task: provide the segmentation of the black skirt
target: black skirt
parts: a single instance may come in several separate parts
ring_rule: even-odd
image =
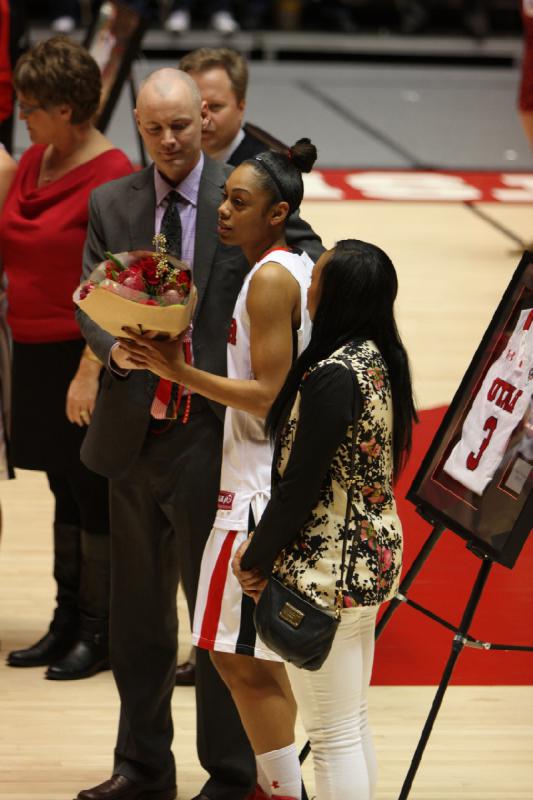
[[[86,429],[68,421],[66,414],[66,396],[69,385],[77,370],[85,342],[82,338],[68,341],[32,344],[13,342],[11,449],[12,460],[15,467],[50,472],[63,472],[80,461],[79,455]]]

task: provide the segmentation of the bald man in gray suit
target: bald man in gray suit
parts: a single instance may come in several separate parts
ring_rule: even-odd
[[[107,365],[93,417],[84,442],[81,458],[91,469],[110,478],[112,546],[112,580],[110,626],[111,663],[122,703],[112,778],[78,794],[78,800],[173,800],[176,796],[176,771],[171,749],[173,734],[171,703],[176,667],[176,594],[178,575],[182,575],[189,611],[193,613],[202,552],[215,515],[219,480],[224,408],[193,394],[187,422],[180,408],[176,421],[158,420],[151,413],[158,380],[150,371],[134,369],[117,341],[79,311],[79,323],[92,350]],[[201,134],[207,112],[194,83],[184,72],[165,68],[152,74],[139,89],[135,120],[154,164],[136,174],[101,186],[91,197],[89,226],[84,257],[85,278],[107,250],[115,253],[137,249],[153,249],[152,238],[160,230],[171,191],[178,192],[182,258],[191,264],[198,295],[193,331],[193,354],[197,367],[225,375],[227,338],[234,304],[248,266],[239,248],[225,246],[217,240],[216,227],[222,188],[231,168],[217,163],[201,153]],[[196,800],[243,800],[254,797],[255,761],[229,692],[212,666],[207,651],[198,651],[196,682],[198,756],[209,777]],[[292,246],[305,249],[315,260],[323,250],[319,237],[296,217],[286,233]]]

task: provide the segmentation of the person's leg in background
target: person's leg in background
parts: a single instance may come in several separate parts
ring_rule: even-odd
[[[164,24],[165,29],[169,32],[175,34],[179,34],[187,32],[190,28],[191,24],[191,14],[192,0],[175,0],[171,3],[168,16]]]
[[[79,628],[79,617],[78,598],[80,578],[81,548],[81,535],[79,510],[66,476],[59,473],[47,473],[48,481],[55,500],[55,508],[53,528],[54,540],[54,564],[53,573],[57,585],[56,606],[48,633],[30,648],[11,652],[8,656],[8,665],[27,667],[48,665],[66,655],[77,640]]]
[[[269,22],[269,15],[272,10],[270,0],[248,0],[244,5],[242,21],[242,27],[246,30],[255,30],[259,29]]]
[[[490,22],[488,4],[487,0],[463,0],[463,23],[467,32],[475,38],[482,39],[488,36],[490,32]]]
[[[532,153],[533,153],[533,0],[522,0],[522,16],[524,36],[524,49],[522,63],[518,107],[521,123]],[[521,255],[523,249],[533,250],[533,234],[516,252]]]
[[[240,27],[234,15],[234,5],[233,0],[211,0],[209,9],[210,13],[210,24],[212,28],[222,35],[230,35],[238,31]]]
[[[239,30],[239,25],[235,18],[233,4],[232,0],[212,0],[207,4],[210,17],[210,24],[215,30],[223,35],[230,35]],[[189,30],[191,26],[192,0],[173,0],[170,7],[170,12],[165,23],[165,29],[170,32],[176,34],[184,33]]]
[[[310,740],[315,774],[315,789],[317,800],[371,800],[375,790],[377,778],[376,759],[368,719],[368,693],[374,654],[374,633],[377,608],[372,608],[345,609],[331,651],[323,667],[316,672],[297,669],[289,664],[287,669],[300,714]]]
[[[524,34],[524,50],[522,63],[520,92],[519,99],[519,108],[520,116],[523,128],[533,152],[533,0],[523,0],[522,9],[522,15]]]
[[[69,485],[79,511],[81,552],[80,559],[78,606],[79,612],[79,636],[76,643],[63,659],[48,668],[46,678],[58,680],[69,680],[88,677],[109,668],[108,658],[109,646],[110,548],[109,513],[109,492],[107,480],[87,469],[81,462],[73,464],[68,477]]]
[[[53,0],[50,4],[51,30],[55,33],[69,34],[74,30],[80,18],[80,10],[78,0]]]
[[[196,652],[196,648],[191,646],[185,662],[179,663],[176,669],[176,675],[175,686],[193,686],[195,682]],[[184,592],[185,591],[182,579],[180,578],[179,583]],[[178,638],[180,629],[181,621],[178,619]]]

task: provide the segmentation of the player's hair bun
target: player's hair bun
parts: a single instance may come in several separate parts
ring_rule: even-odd
[[[301,138],[293,146],[288,149],[288,155],[291,162],[300,172],[306,173],[310,172],[317,158],[317,152],[316,148],[309,138]]]

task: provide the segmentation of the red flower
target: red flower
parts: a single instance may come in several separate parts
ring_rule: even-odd
[[[158,286],[160,279],[158,275],[158,262],[151,256],[146,256],[138,259],[131,265],[129,269],[135,268],[140,270],[146,283],[152,286]]]
[[[368,542],[368,544],[371,549],[374,549],[376,536],[376,531],[372,523],[368,520],[362,520],[360,530],[360,540],[363,542]]]
[[[159,304],[156,300],[150,299],[149,299],[141,301],[142,303],[143,304],[153,306],[158,306]]]
[[[131,289],[144,292],[146,288],[140,268],[136,267],[131,267],[119,273],[118,278],[119,283]]]
[[[360,447],[361,451],[367,454],[370,459],[376,458],[380,455],[381,451],[381,447],[376,441],[375,437],[373,437],[369,440],[361,443]]]
[[[116,279],[116,272],[114,263],[112,261],[108,261],[106,262],[105,263],[105,272],[106,278],[111,279]]]
[[[93,283],[88,283],[81,287],[79,294],[79,299],[82,300],[86,298],[95,287]]]
[[[378,546],[377,551],[379,556],[380,564],[380,571],[383,572],[388,571],[391,567],[393,563],[393,555],[391,549],[380,546]]]
[[[353,608],[357,606],[357,605],[356,601],[350,596],[346,595],[343,598],[343,606],[346,608]]]
[[[180,270],[176,277],[176,283],[185,287],[189,288],[191,284],[191,275],[190,271],[186,270]]]
[[[373,504],[378,503],[384,503],[385,496],[383,493],[381,484],[375,481],[372,486],[364,486],[362,490],[363,496],[367,498],[369,502]]]
[[[184,299],[184,293],[174,288],[168,289],[165,287],[161,296],[164,301],[167,305],[177,304],[181,304]]]
[[[372,381],[374,388],[378,391],[385,386],[384,372],[381,368],[377,367],[375,368],[371,368],[366,371]]]

